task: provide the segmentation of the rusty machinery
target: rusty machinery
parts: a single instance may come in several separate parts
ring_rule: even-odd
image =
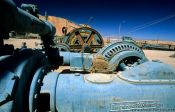
[[[83,52],[98,52],[100,48],[101,49],[104,45],[104,42],[102,36],[95,30],[89,27],[79,27],[81,28],[76,28],[69,32],[66,37],[65,37],[63,41],[65,43],[58,44],[57,47],[62,51],[66,51]],[[67,32],[64,30],[66,30],[64,27],[63,32]]]
[[[1,37],[0,50],[0,111],[3,112],[67,112],[131,112],[159,112],[163,111],[170,112],[175,112],[175,72],[174,68],[164,63],[147,60],[142,50],[138,46],[133,43],[125,42],[112,43],[104,47],[97,53],[91,54],[92,53],[59,52],[59,49],[54,48],[53,41],[55,30],[54,26],[47,21],[43,21],[16,7],[14,3],[8,0],[2,0],[0,3],[0,11],[2,15],[0,22],[0,33]],[[43,50],[22,48],[23,49],[16,49],[11,45],[5,45],[3,42],[4,39],[8,38],[8,34],[11,30],[23,32],[30,32],[40,34],[43,42],[44,48]],[[61,64],[72,66],[71,71],[67,72],[61,72],[61,73],[54,71]],[[110,70],[110,73],[102,72],[103,69]],[[98,70],[98,66],[105,68]],[[2,13],[5,9],[7,13]],[[63,64],[62,62],[62,57],[63,55]],[[105,64],[108,66],[103,66]]]
[[[112,73],[117,71],[118,70],[124,70],[132,68],[144,62],[148,61],[149,60],[145,57],[144,53],[141,48],[134,43],[130,42],[122,41],[118,42],[116,42],[108,44],[101,49],[100,50],[99,52],[91,54],[89,53],[78,53],[61,51],[60,54],[60,55],[64,57],[63,61],[63,65],[67,65],[70,66],[70,70],[73,71],[77,71],[96,72],[102,72],[106,73],[108,72]],[[105,66],[104,68],[101,66]]]

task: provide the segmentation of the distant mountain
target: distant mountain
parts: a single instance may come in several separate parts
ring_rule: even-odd
[[[48,16],[48,21],[52,23],[56,28],[56,35],[59,36],[63,36],[64,35],[62,31],[62,28],[65,27],[67,28],[67,32],[69,32],[75,28],[79,28],[81,26],[77,24],[66,19],[59,17],[52,16]],[[40,15],[40,17],[39,15],[40,19],[45,19],[45,17]]]

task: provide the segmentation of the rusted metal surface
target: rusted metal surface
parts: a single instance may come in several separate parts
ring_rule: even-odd
[[[68,45],[64,43],[58,43],[58,44],[53,47],[60,49],[58,50],[60,51],[70,51],[70,49]]]
[[[104,46],[104,42],[102,36],[95,30],[91,28],[87,27],[80,27],[82,28],[78,28],[73,30],[69,33],[67,38],[65,39],[65,43],[70,47],[71,51],[75,51],[80,52],[80,51],[85,52],[87,51],[83,51],[83,47],[86,47],[83,45],[88,45],[90,48],[90,52],[96,52],[100,49],[98,48],[102,48]]]
[[[143,51],[138,46],[133,43],[122,41],[123,42],[112,43],[108,44],[97,53],[96,54],[84,53],[80,53],[64,52],[60,52],[60,55],[64,57],[64,65],[70,65],[71,70],[74,71],[82,71],[106,73],[113,73],[118,69],[122,70],[120,68],[120,64],[123,63],[129,68],[131,68],[144,62],[148,60],[147,59],[145,56]]]

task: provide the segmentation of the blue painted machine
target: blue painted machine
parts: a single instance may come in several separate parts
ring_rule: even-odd
[[[61,52],[56,48],[54,48],[53,39],[55,28],[47,21],[43,21],[36,17],[21,9],[16,7],[13,2],[6,0],[2,0],[0,3],[0,11],[2,16],[0,22],[0,36],[1,34],[0,43],[0,112],[77,112],[175,112],[175,68],[161,62],[149,61],[145,56],[142,50],[138,46],[133,43],[127,42],[123,42],[111,43],[104,47],[96,54],[82,53]],[[11,30],[15,31],[36,33],[41,35],[44,47],[43,51],[24,48],[20,49],[14,49],[13,45],[4,45],[3,40],[8,38],[8,34]],[[63,72],[59,73],[54,71],[60,65],[70,65],[70,72]],[[5,9],[7,13],[2,13]]]
[[[97,53],[96,54],[84,53],[65,52],[60,52],[60,55],[64,57],[63,61],[63,65],[69,65],[71,71],[84,71],[89,72],[93,69],[99,69],[92,65],[96,65],[99,64],[99,59],[101,62],[101,64],[105,64],[107,66],[106,70],[107,69],[112,72],[113,72],[118,68],[122,69],[123,70],[128,68],[133,67],[146,61],[147,61],[147,59],[144,54],[142,50],[136,45],[133,43],[127,42],[121,41],[123,42],[112,43],[108,44]]]

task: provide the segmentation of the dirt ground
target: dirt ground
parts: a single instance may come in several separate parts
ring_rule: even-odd
[[[175,54],[175,51],[168,51],[152,50],[144,50],[144,52],[147,58],[151,60],[159,60],[163,62],[171,65],[175,68],[175,57],[169,57],[170,55]],[[22,42],[26,42],[28,48],[35,48],[35,43],[40,43],[41,41],[37,39],[7,39],[9,40],[5,40],[5,44],[12,44],[16,47],[14,48],[20,48],[22,44]],[[61,66],[59,71],[63,69]],[[70,67],[65,67],[68,68]]]
[[[35,48],[35,43],[41,43],[41,40],[37,39],[17,39],[11,38],[7,40],[4,40],[4,43],[7,44],[13,44],[15,48],[21,48],[23,42],[26,42],[26,46],[29,48]]]
[[[144,50],[144,52],[147,58],[151,60],[159,60],[163,62],[171,65],[175,68],[175,57],[168,57],[170,56],[174,54],[175,54],[175,51],[167,51],[153,50]]]

